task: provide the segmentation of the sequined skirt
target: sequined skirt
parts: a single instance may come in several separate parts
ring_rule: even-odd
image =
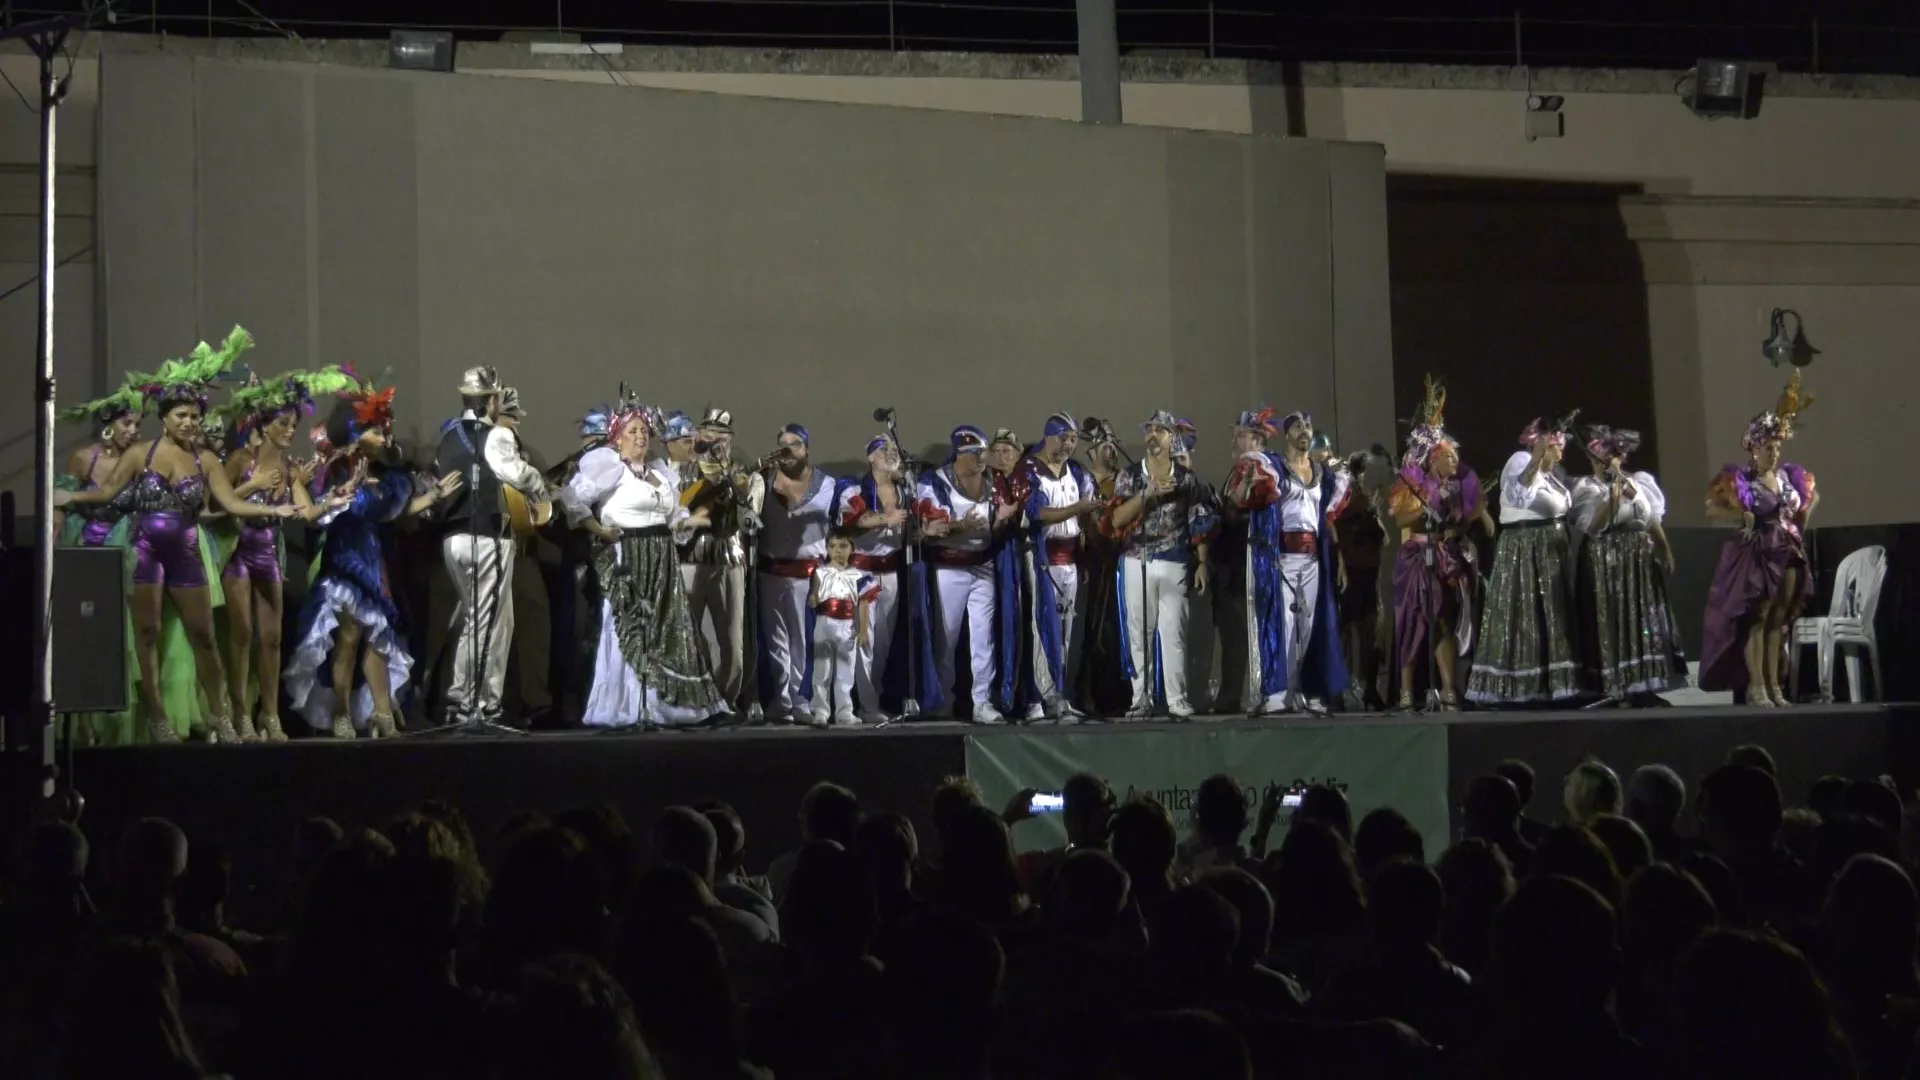
[[[1498,538],[1467,691],[1467,698],[1481,704],[1542,703],[1573,698],[1582,692],[1571,618],[1572,564],[1568,534],[1564,521],[1504,526]]]
[[[1578,559],[1576,593],[1581,661],[1589,685],[1610,697],[1677,689],[1687,685],[1687,670],[1652,536],[1645,531],[1623,531],[1591,536],[1583,541]]]
[[[722,699],[708,671],[694,630],[672,538],[663,529],[656,533],[627,532],[615,543],[600,546],[595,553],[595,569],[602,593],[611,608],[620,654],[647,692],[669,709],[719,711]]]

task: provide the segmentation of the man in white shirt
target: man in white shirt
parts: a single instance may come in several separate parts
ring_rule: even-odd
[[[1063,411],[1047,417],[1041,443],[1020,467],[1015,478],[1015,493],[1024,497],[1024,512],[1031,539],[1025,568],[1032,597],[1032,666],[1035,697],[1029,707],[1028,720],[1077,718],[1081,715],[1069,699],[1075,681],[1073,667],[1082,652],[1076,634],[1082,600],[1079,565],[1083,521],[1105,505],[1095,497],[1093,478],[1073,457],[1078,444],[1078,421]]]
[[[443,559],[460,597],[452,628],[457,641],[447,697],[449,715],[461,720],[497,720],[503,713],[502,698],[514,624],[511,586],[514,550],[503,508],[502,487],[514,487],[536,506],[551,502],[543,476],[523,457],[518,439],[510,429],[496,425],[503,391],[494,367],[468,368],[458,389],[464,406],[461,416],[445,425],[433,469],[440,476],[458,472],[465,480],[457,495],[445,504],[441,514]]]
[[[826,557],[826,540],[833,521],[836,489],[834,478],[811,465],[809,432],[799,423],[789,423],[778,434],[779,457],[768,472],[758,573],[760,627],[764,643],[762,674],[766,720],[777,723],[795,723],[811,713],[810,665],[812,642],[808,631],[807,602],[813,573]]]

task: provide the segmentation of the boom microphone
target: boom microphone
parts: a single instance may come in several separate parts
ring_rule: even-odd
[[[879,407],[874,410],[872,414],[874,421],[882,423],[889,422],[895,418],[896,410],[891,407]]]

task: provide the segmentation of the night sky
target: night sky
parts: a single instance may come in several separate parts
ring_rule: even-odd
[[[1495,64],[1685,68],[1701,55],[1774,60],[1786,71],[1920,73],[1920,3],[1904,0],[1536,0],[1515,33],[1514,4],[1481,0],[1377,0],[1364,4],[1326,0],[1117,0],[1122,50],[1177,50],[1195,55],[1268,59]],[[566,27],[595,39],[659,44],[1071,53],[1076,32],[1072,0],[795,0],[462,0],[210,0],[119,0],[119,28],[198,36],[272,33],[267,20],[307,37],[379,37],[395,25],[442,26],[471,41],[493,39],[504,29]],[[11,4],[16,19],[101,6],[98,0],[39,0]]]

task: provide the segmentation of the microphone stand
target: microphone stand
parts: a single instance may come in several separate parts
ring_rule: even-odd
[[[919,548],[921,537],[917,514],[911,505],[916,495],[921,462],[908,453],[898,433],[896,417],[892,410],[887,410],[885,417],[887,432],[901,458],[901,471],[907,494],[909,517],[903,528],[901,545],[903,582],[900,590],[907,608],[906,633],[908,677],[900,714],[883,720],[873,727],[880,729],[921,714],[922,706],[915,696],[921,677],[915,627],[921,608],[915,582],[914,567],[921,562]]]

